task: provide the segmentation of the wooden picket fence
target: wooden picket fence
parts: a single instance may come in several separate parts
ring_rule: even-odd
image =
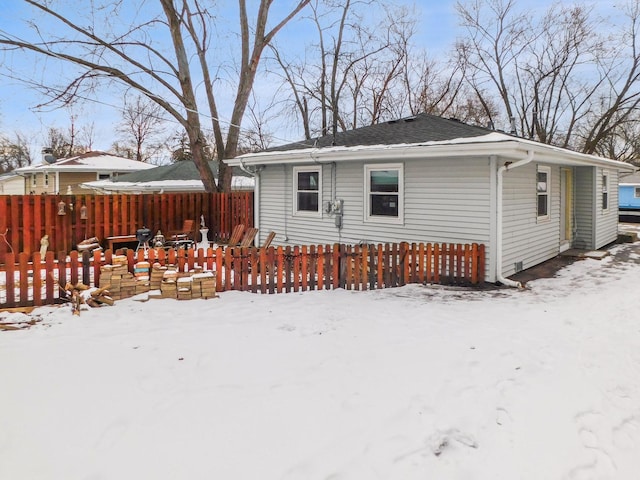
[[[247,228],[253,226],[253,192],[212,193],[192,192],[190,193],[95,195],[0,195],[0,263],[4,262],[5,254],[11,251],[31,253],[39,251],[41,239],[46,233],[49,237],[49,249],[54,252],[73,250],[79,242],[87,238],[96,237],[101,241],[110,236],[131,235],[144,226],[156,231],[174,231],[181,228],[184,220],[194,220],[198,226],[203,215],[211,240],[226,241],[237,224],[244,224]]]
[[[143,251],[126,250],[129,271],[133,272],[134,264],[143,260],[164,265],[175,265],[178,271],[186,272],[197,266],[216,273],[216,291],[236,290],[266,293],[277,293],[340,288],[358,290],[377,289],[402,286],[411,283],[457,285],[480,285],[484,282],[485,268],[485,246],[480,244],[410,244],[402,243],[354,246],[342,244],[259,248],[231,248],[175,250],[149,250],[146,259]],[[69,255],[62,252],[57,257],[50,251],[43,260],[39,254],[20,253],[16,259],[13,253],[7,254],[6,264],[0,268],[0,307],[8,307],[53,304],[59,301],[59,285],[82,283],[89,286],[98,286],[101,266],[111,263],[113,251],[92,253],[72,251]],[[1,287],[4,282],[4,293]]]

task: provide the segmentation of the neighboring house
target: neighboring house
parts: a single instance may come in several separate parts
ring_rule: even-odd
[[[21,176],[12,172],[0,175],[0,195],[21,195],[25,194],[25,185],[24,178]]]
[[[291,144],[229,160],[229,164],[256,172],[255,225],[262,232],[277,231],[280,244],[372,243],[405,241],[422,242],[480,243],[486,245],[487,267],[486,281],[513,284],[507,277],[551,258],[568,248],[597,249],[617,240],[619,173],[633,170],[632,165],[570,151],[456,121],[421,113],[414,117],[379,124],[299,143]]]
[[[640,215],[640,174],[624,175],[620,178],[619,187],[619,206],[620,212],[622,215],[626,211],[637,211]]]
[[[36,194],[56,194],[79,193],[80,184],[91,181],[115,178],[119,175],[152,168],[154,166],[145,163],[113,155],[105,152],[95,151],[76,156],[57,160],[50,163],[45,161],[40,164],[18,168],[14,172],[24,177],[25,192]]]
[[[167,165],[160,166],[147,170],[120,176],[107,180],[86,182],[81,187],[95,190],[96,192],[108,194],[125,193],[157,193],[180,192],[201,192],[205,190],[194,162],[190,161],[180,161]],[[251,176],[235,167],[232,179],[232,191],[252,191],[254,187],[254,180]],[[216,162],[209,162],[209,166],[216,177],[217,171]]]

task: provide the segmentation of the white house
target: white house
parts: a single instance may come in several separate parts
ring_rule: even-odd
[[[22,176],[26,193],[41,194],[52,194],[79,193],[80,184],[84,182],[114,178],[122,174],[153,168],[154,166],[138,161],[116,156],[105,152],[93,151],[80,155],[56,160],[51,157],[51,162],[44,161],[42,163],[19,168],[13,171]]]
[[[618,209],[618,175],[634,169],[629,164],[583,154],[444,118],[422,114],[413,117],[392,121],[276,148],[258,153],[240,156],[228,162],[256,175],[255,222],[262,235],[272,230],[278,232],[279,244],[370,243],[406,241],[423,242],[482,243],[486,246],[487,260],[486,281],[514,284],[506,277],[547,260],[570,248],[597,249],[615,241],[617,237]]]

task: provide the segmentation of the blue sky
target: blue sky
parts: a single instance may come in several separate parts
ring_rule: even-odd
[[[4,75],[1,64],[2,60],[17,61],[16,57],[8,58],[0,58],[0,132],[10,134],[15,131],[29,134],[34,140],[34,144],[42,143],[48,127],[68,128],[70,115],[75,115],[79,126],[94,122],[96,131],[94,149],[109,149],[115,137],[114,127],[120,116],[118,109],[122,103],[121,98],[112,97],[108,94],[100,94],[96,102],[88,102],[72,109],[51,109],[37,110],[36,106],[44,101],[42,97],[16,80],[11,79]],[[453,1],[423,0],[416,2],[419,19],[417,39],[420,47],[425,47],[434,58],[445,56],[459,32]],[[25,18],[26,9],[20,0],[3,0],[0,4],[0,30],[18,35],[25,32],[21,26]],[[25,76],[38,80],[45,76],[55,75],[59,66],[43,62],[29,66],[25,70]],[[277,39],[279,45],[299,44],[300,40],[292,33],[297,29],[293,27],[283,30]],[[299,132],[278,133],[280,141],[286,140],[293,141],[299,139]],[[549,0],[538,1],[526,0],[519,3],[539,7],[549,4]],[[33,153],[37,153],[42,145],[38,145]],[[604,5],[602,0],[595,4]],[[76,2],[67,1],[71,6]]]

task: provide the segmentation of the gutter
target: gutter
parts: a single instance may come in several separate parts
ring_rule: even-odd
[[[516,288],[522,289],[523,285],[519,282],[508,279],[502,275],[503,236],[503,175],[506,171],[523,166],[533,161],[534,155],[533,150],[528,150],[525,158],[514,163],[507,162],[497,170],[497,208],[496,231],[496,280],[504,285]]]

